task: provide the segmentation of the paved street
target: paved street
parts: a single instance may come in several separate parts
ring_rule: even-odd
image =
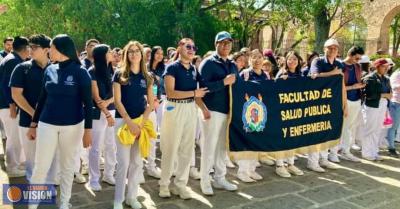
[[[235,177],[236,169],[229,169],[228,178],[239,185],[239,192],[229,192],[216,190],[213,197],[202,197],[198,181],[190,180],[189,184],[194,192],[194,199],[184,201],[175,196],[169,199],[158,198],[158,185],[156,179],[146,176],[146,183],[141,186],[138,199],[146,208],[175,209],[197,208],[234,209],[304,209],[308,208],[333,209],[357,209],[361,208],[394,209],[400,209],[400,159],[393,158],[386,156],[386,152],[382,152],[385,160],[378,163],[366,161],[359,163],[342,162],[339,170],[331,171],[324,174],[316,174],[305,169],[307,159],[300,157],[295,164],[306,172],[304,176],[285,179],[278,177],[274,172],[274,167],[263,166],[257,170],[265,179],[256,183],[239,183]],[[82,185],[74,184],[71,202],[74,208],[87,209],[111,209],[114,192],[113,187],[103,184],[103,191],[98,193],[91,193]],[[4,171],[4,161],[2,161],[2,169],[0,173],[0,183],[24,183],[22,178],[9,180]],[[0,206],[1,209],[9,209],[13,206]],[[28,208],[25,206],[14,206],[14,208]],[[55,208],[55,206],[46,206],[41,208]]]

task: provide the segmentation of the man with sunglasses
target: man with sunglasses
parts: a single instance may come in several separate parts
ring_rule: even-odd
[[[342,61],[343,67],[344,80],[346,88],[347,94],[347,105],[348,115],[344,119],[343,124],[342,135],[340,140],[340,144],[336,147],[331,149],[329,156],[329,160],[335,162],[339,162],[338,153],[339,147],[341,148],[341,152],[340,159],[356,162],[360,162],[360,159],[354,156],[350,151],[351,147],[354,143],[356,128],[358,125],[359,121],[357,121],[361,112],[361,91],[365,86],[361,79],[362,75],[361,65],[357,63],[361,60],[362,55],[364,55],[364,51],[362,47],[356,46],[352,46],[347,53],[347,57]]]
[[[213,187],[230,191],[237,191],[237,186],[227,181],[225,177],[226,173],[226,133],[229,108],[229,86],[235,82],[238,71],[236,66],[228,57],[232,49],[233,40],[230,33],[223,31],[216,34],[215,41],[216,52],[211,56],[203,61],[200,65],[199,70],[203,81],[202,85],[211,91],[202,99],[210,112],[210,119],[206,120],[202,120],[201,125],[202,132],[201,147],[202,152],[201,159],[201,189],[204,195],[214,195],[213,190],[211,186],[210,171],[214,167],[214,176]]]
[[[12,73],[9,86],[11,87],[12,97],[20,109],[19,126],[19,134],[26,158],[26,177],[29,182],[33,171],[36,146],[36,141],[28,139],[27,135],[39,96],[41,92],[44,72],[46,68],[50,63],[48,55],[50,48],[51,39],[43,34],[37,34],[39,35],[34,35],[29,38],[29,43],[31,50],[31,60],[22,63],[16,66]],[[51,181],[54,178],[55,172],[49,172],[53,175]]]
[[[16,66],[24,61],[29,57],[30,51],[29,42],[27,38],[20,36],[14,37],[13,47],[13,51],[6,56],[0,63],[0,83],[1,87],[0,96],[0,117],[4,125],[7,137],[6,146],[6,160],[8,176],[11,177],[20,177],[25,176],[25,172],[23,166],[25,160],[20,139],[18,135],[17,108],[11,96],[11,90],[9,86],[10,79],[12,72]]]

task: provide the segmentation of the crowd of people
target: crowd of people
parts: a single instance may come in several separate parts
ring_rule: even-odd
[[[174,194],[183,199],[191,199],[191,191],[187,186],[189,178],[200,180],[200,187],[203,195],[213,195],[215,188],[235,192],[239,186],[226,179],[227,168],[237,168],[237,179],[247,183],[263,180],[263,176],[256,172],[261,163],[274,166],[276,174],[285,178],[304,175],[302,169],[295,166],[296,153],[287,154],[288,158],[275,159],[265,153],[260,153],[249,159],[230,159],[226,144],[226,130],[228,125],[229,103],[229,87],[239,79],[253,82],[276,79],[296,79],[307,76],[314,79],[336,75],[343,75],[343,103],[344,123],[339,145],[328,150],[306,153],[308,157],[307,169],[317,172],[324,172],[328,169],[337,169],[341,160],[360,162],[359,158],[352,154],[352,150],[361,150],[362,158],[372,161],[383,160],[379,153],[381,146],[387,147],[390,156],[399,157],[395,147],[400,120],[400,72],[394,70],[394,63],[389,59],[381,58],[371,62],[361,47],[353,46],[342,61],[338,58],[339,44],[334,38],[325,41],[324,54],[310,53],[305,60],[294,50],[278,56],[272,50],[243,48],[237,52],[233,52],[233,39],[228,32],[222,31],[217,34],[214,42],[215,50],[207,52],[204,56],[196,55],[197,48],[193,39],[187,38],[181,39],[176,47],[164,48],[130,41],[122,48],[113,48],[92,38],[86,42],[85,51],[79,54],[73,40],[68,35],[60,34],[51,39],[42,33],[28,38],[21,36],[5,39],[0,64],[0,114],[3,136],[7,138],[5,155],[8,177],[25,177],[30,184],[51,184],[60,185],[60,194],[59,208],[64,209],[71,207],[70,200],[73,183],[87,183],[87,187],[96,193],[102,191],[101,181],[115,186],[114,209],[123,209],[123,202],[133,208],[142,208],[141,203],[137,199],[139,185],[145,183],[144,171],[151,177],[159,179],[159,197],[167,198]],[[196,166],[195,153],[196,145],[201,149],[200,166]],[[156,162],[156,152],[158,145],[161,152],[160,168]],[[29,208],[38,208],[32,204]]]

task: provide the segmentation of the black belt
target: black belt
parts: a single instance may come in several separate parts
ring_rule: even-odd
[[[167,101],[171,102],[180,103],[190,103],[194,102],[194,98],[178,99],[171,98],[167,98]]]

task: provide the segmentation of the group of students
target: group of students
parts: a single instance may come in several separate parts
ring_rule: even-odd
[[[103,182],[115,186],[114,209],[122,209],[124,203],[133,208],[142,208],[141,203],[137,199],[139,185],[144,182],[143,170],[145,166],[148,175],[159,179],[159,197],[169,198],[173,193],[183,199],[191,199],[191,192],[187,185],[189,177],[200,179],[200,187],[203,195],[214,195],[213,188],[236,191],[237,185],[226,180],[227,167],[235,167],[228,155],[226,144],[226,133],[229,109],[229,86],[234,84],[236,80],[255,81],[274,79],[294,79],[310,75],[312,79],[340,74],[344,76],[343,91],[343,105],[344,119],[343,134],[337,147],[308,154],[308,169],[318,172],[325,172],[324,168],[336,169],[339,158],[356,162],[361,161],[350,152],[356,137],[361,143],[362,157],[368,160],[381,160],[379,154],[379,140],[386,138],[382,127],[386,116],[391,115],[393,124],[387,133],[390,154],[398,157],[394,144],[400,120],[400,74],[396,71],[387,79],[386,74],[390,64],[386,59],[378,59],[373,63],[375,70],[364,76],[358,63],[364,53],[361,47],[352,47],[343,61],[337,59],[339,44],[334,38],[327,40],[324,47],[325,54],[320,57],[316,53],[304,63],[296,51],[290,51],[278,60],[271,50],[245,49],[232,54],[233,39],[227,31],[217,33],[214,43],[216,49],[202,57],[196,55],[197,48],[192,38],[181,39],[176,48],[168,47],[166,59],[163,50],[159,45],[151,48],[136,41],[129,41],[123,49],[113,48],[94,39],[87,40],[84,54],[79,57],[73,40],[67,35],[61,34],[51,39],[44,35],[33,35],[29,39],[20,36],[4,39],[5,49],[1,54],[3,58],[0,64],[0,117],[6,132],[6,166],[9,177],[25,176],[30,184],[60,184],[60,209],[71,208],[70,200],[73,181],[83,184],[86,180],[82,173],[89,172],[87,187],[93,191],[101,191],[100,176],[103,168]],[[295,166],[295,153],[287,153],[288,158],[275,159],[261,152],[250,159],[232,159],[238,166],[237,177],[244,182],[253,182],[264,178],[255,171],[260,164],[276,165],[276,172],[279,176],[304,175],[303,171]],[[200,173],[195,166],[195,144],[201,146]],[[161,151],[161,168],[157,167],[156,160],[157,140]],[[29,208],[38,208],[32,204]],[[174,183],[170,182],[174,175]]]

